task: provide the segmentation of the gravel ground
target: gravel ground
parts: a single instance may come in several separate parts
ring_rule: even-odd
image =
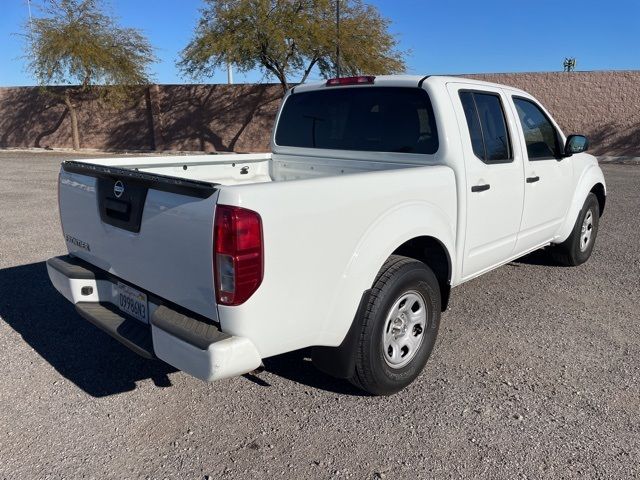
[[[409,389],[389,398],[364,397],[350,385],[315,371],[304,350],[266,360],[262,374],[205,384],[156,361],[143,360],[80,318],[73,309],[48,283],[44,259],[66,252],[59,228],[56,197],[56,178],[59,161],[71,155],[1,152],[0,157],[0,353],[0,478],[379,478],[640,478],[640,242],[640,166],[605,165],[609,196],[594,255],[588,263],[575,269],[550,265],[541,251],[454,289],[450,310],[444,315],[437,346],[423,374]]]

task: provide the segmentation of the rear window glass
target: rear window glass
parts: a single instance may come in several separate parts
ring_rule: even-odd
[[[475,103],[472,92],[468,91],[461,91],[459,94],[464,111],[467,124],[469,129],[472,147],[475,154],[478,158],[485,160],[484,140],[482,134],[482,128],[480,124]]]
[[[438,148],[438,138],[433,111],[427,92],[417,88],[387,87],[362,87],[329,89],[291,94],[285,104],[276,130],[276,145],[309,148],[425,154],[434,154]]]
[[[503,163],[512,161],[511,146],[505,118],[500,98],[497,94],[467,91],[460,91],[460,97],[469,129],[473,150],[476,156],[486,163]]]

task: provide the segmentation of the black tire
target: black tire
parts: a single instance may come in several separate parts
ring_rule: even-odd
[[[431,353],[437,337],[441,312],[439,283],[430,268],[420,261],[393,254],[384,264],[374,282],[366,309],[359,320],[360,328],[354,353],[355,359],[355,368],[353,376],[349,379],[354,385],[374,395],[389,395],[399,391],[411,383],[422,371]],[[425,305],[426,321],[421,331],[417,333],[413,330],[408,334],[422,337],[405,365],[390,366],[385,356],[383,340],[386,331],[388,336],[390,322],[387,318],[394,306],[403,306],[402,298],[420,298],[422,302],[414,303],[419,306]]]
[[[555,261],[566,266],[577,266],[587,261],[590,257],[594,247],[597,235],[600,215],[599,208],[599,204],[597,198],[593,193],[589,193],[581,210],[577,218],[573,229],[570,235],[563,243],[551,247],[551,254]],[[586,245],[582,242],[586,238],[582,228],[588,215],[590,215],[591,223],[589,240]]]

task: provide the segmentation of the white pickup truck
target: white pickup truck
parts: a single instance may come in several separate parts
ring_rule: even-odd
[[[364,76],[329,80],[321,84],[296,86],[286,95],[276,120],[270,154],[127,158],[63,162],[59,178],[60,217],[69,255],[47,261],[49,276],[57,290],[75,305],[79,314],[143,356],[156,357],[196,377],[209,381],[243,374],[259,367],[264,358],[311,346],[313,361],[322,370],[351,382],[372,394],[392,394],[417,378],[434,347],[442,310],[446,310],[451,288],[544,246],[563,265],[580,265],[592,252],[606,198],[605,181],[596,159],[585,153],[588,139],[577,134],[566,138],[547,111],[530,94],[510,87],[455,77]]]

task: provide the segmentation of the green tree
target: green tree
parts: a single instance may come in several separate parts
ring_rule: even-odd
[[[90,98],[100,98],[107,102],[118,103],[131,94],[132,89],[149,83],[148,67],[155,59],[150,43],[139,30],[119,27],[116,18],[107,14],[101,0],[46,0],[42,8],[41,15],[33,19],[32,23],[26,25],[28,67],[39,83],[50,93],[59,97],[66,106],[70,115],[74,150],[80,149],[80,140],[77,110],[83,100]],[[61,90],[49,88],[50,84],[65,85],[75,85]]]
[[[341,0],[340,33],[338,37],[336,25],[336,0],[206,0],[192,40],[182,52],[178,65],[182,71],[194,78],[205,77],[226,64],[232,64],[242,72],[259,68],[276,77],[286,92],[292,75],[299,74],[303,84],[315,66],[325,79],[336,75],[336,47],[339,43],[341,73],[347,75],[364,73],[376,75],[405,71],[404,52],[398,50],[398,41],[388,30],[390,21],[382,17],[375,7],[366,4],[361,0]]]

